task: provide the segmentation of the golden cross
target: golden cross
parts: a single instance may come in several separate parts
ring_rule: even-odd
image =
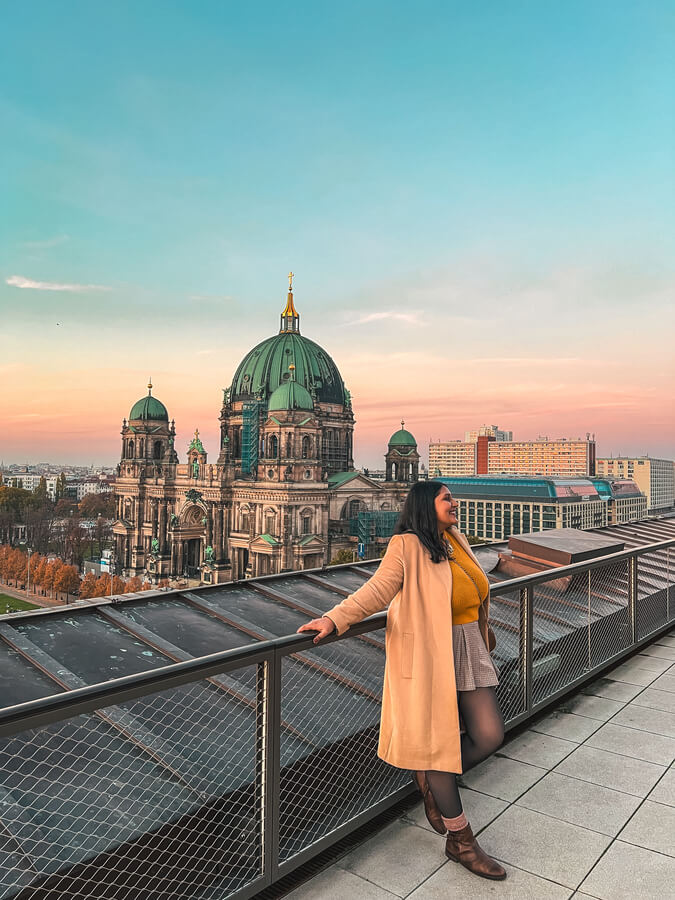
[[[292,282],[294,275],[294,273],[293,272],[289,272],[288,276],[289,282],[289,290],[292,291]]]

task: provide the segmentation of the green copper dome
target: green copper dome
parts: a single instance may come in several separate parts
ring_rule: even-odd
[[[133,405],[129,415],[129,421],[140,420],[165,421],[168,422],[169,418],[167,409],[159,400],[151,395],[152,384],[148,384],[148,395],[142,398]]]
[[[313,391],[318,402],[333,403],[343,405],[347,402],[343,380],[332,358],[316,343],[296,332],[284,331],[259,343],[244,358],[235,372],[230,395],[233,401],[246,400],[259,394],[265,403],[281,385],[287,385],[292,381],[289,366],[294,365],[296,388],[301,387],[311,398]],[[314,408],[312,403],[308,408]]]
[[[272,394],[269,399],[268,408],[269,412],[291,410],[303,410],[312,411],[314,405],[311,396],[305,387],[293,380],[289,381],[279,386]]]
[[[413,435],[402,427],[402,428],[395,432],[391,437],[389,441],[389,446],[417,446],[417,442]],[[401,421],[402,426],[406,423],[402,422]]]

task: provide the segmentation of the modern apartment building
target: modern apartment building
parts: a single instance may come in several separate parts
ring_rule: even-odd
[[[475,441],[452,441],[429,444],[429,472],[431,477],[451,477],[461,475],[522,475],[560,477],[587,477],[595,474],[595,441],[589,437],[585,440],[575,440],[561,439],[553,441],[542,439],[534,441],[521,441],[499,440],[493,435],[477,435]]]
[[[480,436],[490,437],[497,441],[513,441],[513,431],[501,430],[495,425],[481,425],[477,430],[465,431],[465,442],[476,442]]]
[[[471,475],[475,474],[477,469],[477,442],[472,442],[455,440],[446,442],[430,443],[429,448],[429,473],[430,477],[444,476]]]
[[[646,517],[646,499],[635,484],[624,484],[617,489],[606,479],[576,479],[512,476],[467,476],[441,478],[459,502],[459,527],[465,533],[490,541],[505,540],[511,535],[557,528],[591,529]]]
[[[636,457],[598,458],[596,465],[596,474],[603,477],[633,480],[647,497],[647,504],[649,512],[654,512],[671,508],[675,505],[675,472],[673,460],[658,459],[647,457]]]
[[[571,440],[567,439],[508,442],[492,441],[488,447],[488,463],[487,474],[537,475],[559,477],[580,477],[596,475],[595,460],[596,447],[595,440],[588,437],[584,440]]]

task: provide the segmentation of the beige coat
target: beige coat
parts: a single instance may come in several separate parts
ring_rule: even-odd
[[[393,766],[414,770],[435,770],[462,773],[460,735],[453,655],[451,598],[452,590],[451,566],[443,563],[434,564],[415,534],[393,535],[377,572],[358,590],[326,613],[334,623],[339,634],[345,633],[348,627],[389,606],[386,633],[386,654],[378,756]],[[489,602],[486,598],[479,610],[479,624],[486,646]],[[468,541],[453,527],[452,532],[474,559]]]

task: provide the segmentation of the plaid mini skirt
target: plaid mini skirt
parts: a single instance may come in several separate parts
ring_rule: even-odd
[[[484,643],[477,621],[466,624],[459,624],[452,627],[453,648],[456,684],[456,690],[461,691],[470,691],[480,687],[496,686],[498,682],[498,672]]]

